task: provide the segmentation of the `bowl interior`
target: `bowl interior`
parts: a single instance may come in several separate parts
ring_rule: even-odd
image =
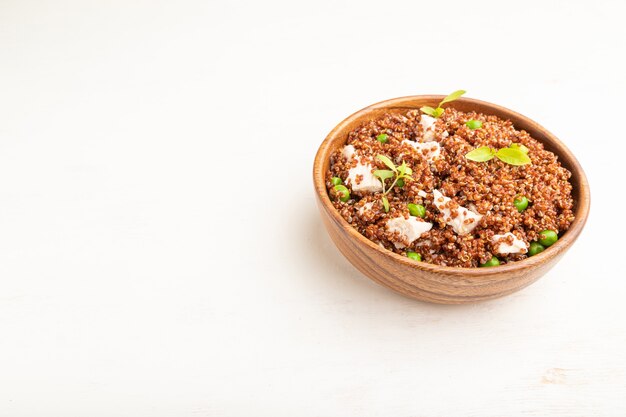
[[[570,227],[549,250],[524,260],[493,268],[458,268],[411,262],[392,252],[381,248],[370,241],[349,225],[334,208],[327,194],[325,183],[325,175],[329,168],[331,153],[344,146],[349,132],[370,120],[377,119],[388,113],[402,114],[425,105],[435,107],[444,96],[435,95],[405,97],[383,101],[365,108],[348,117],[333,129],[319,148],[314,165],[314,184],[319,197],[326,210],[356,239],[367,245],[375,248],[402,263],[412,264],[416,269],[422,269],[443,271],[447,270],[456,271],[463,270],[465,274],[480,276],[490,275],[509,270],[524,268],[541,261],[545,258],[557,255],[568,248],[579,235],[587,219],[590,203],[589,186],[582,167],[568,148],[557,138],[539,124],[520,114],[500,106],[475,99],[463,98],[445,105],[461,111],[474,111],[510,120],[517,130],[525,130],[535,139],[543,143],[544,147],[555,154],[562,165],[572,173],[570,180],[573,188],[574,212],[575,218]]]

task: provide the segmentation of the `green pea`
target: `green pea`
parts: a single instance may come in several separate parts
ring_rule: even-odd
[[[397,180],[396,185],[397,186],[400,188],[401,188],[405,185],[405,181],[401,178]]]
[[[519,196],[514,199],[514,204],[517,209],[520,213],[524,211],[528,206],[529,202],[527,198],[524,196]]]
[[[538,242],[545,247],[548,247],[555,243],[558,239],[558,236],[556,232],[552,230],[543,230],[539,235],[539,237]]]
[[[380,134],[375,138],[381,143],[387,143],[388,141],[388,135],[386,134]]]
[[[330,182],[334,185],[342,185],[343,183],[343,181],[338,177],[332,177]]]
[[[544,251],[545,249],[545,247],[539,243],[537,242],[531,242],[530,245],[528,252],[529,257],[530,256],[533,256]]]
[[[415,252],[410,251],[406,253],[407,257],[413,260],[417,261],[421,261],[422,259],[421,255]]]
[[[494,256],[493,256],[490,260],[482,264],[480,264],[480,267],[491,267],[500,265],[500,262],[498,258]]]
[[[338,199],[342,201],[343,202],[347,202],[350,198],[350,193],[348,189],[343,185],[335,185],[334,188],[335,193]]]
[[[411,215],[414,216],[424,218],[426,214],[426,210],[424,206],[417,204],[409,203],[407,206]]]
[[[481,121],[472,119],[465,123],[466,126],[472,130],[478,129],[482,127],[482,123]]]

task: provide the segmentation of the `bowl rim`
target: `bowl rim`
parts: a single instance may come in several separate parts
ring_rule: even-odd
[[[557,137],[535,121],[521,114],[502,106],[476,99],[463,97],[454,102],[448,103],[448,107],[454,107],[455,103],[483,106],[502,114],[506,114],[508,119],[519,119],[530,125],[548,139],[553,147],[558,148],[557,156],[567,155],[571,166],[572,177],[577,177],[580,197],[575,208],[575,217],[570,227],[556,243],[537,255],[518,261],[495,267],[484,268],[474,267],[456,267],[437,265],[424,262],[416,262],[379,246],[361,234],[342,217],[332,204],[327,192],[325,182],[325,173],[322,169],[325,159],[330,157],[330,146],[339,139],[338,133],[349,123],[375,110],[388,109],[406,109],[415,108],[408,103],[416,100],[429,101],[435,104],[444,98],[444,95],[432,95],[428,94],[398,97],[377,102],[353,113],[338,124],[332,129],[318,148],[313,165],[313,181],[316,194],[324,209],[350,237],[373,250],[399,263],[415,270],[450,274],[464,277],[492,279],[500,277],[504,280],[508,279],[507,272],[521,272],[532,269],[565,252],[579,236],[587,220],[590,204],[590,194],[589,185],[583,169],[575,156]]]

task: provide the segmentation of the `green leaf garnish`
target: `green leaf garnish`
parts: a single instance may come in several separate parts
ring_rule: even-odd
[[[466,154],[465,157],[470,160],[477,162],[485,162],[493,159],[496,154],[496,151],[488,146],[484,146],[473,150]]]
[[[480,147],[471,151],[465,155],[466,158],[476,162],[485,162],[491,160],[494,156],[506,163],[511,165],[518,166],[529,164],[531,164],[531,160],[521,147],[522,145],[519,147],[515,147],[503,148],[497,151],[487,146]]]
[[[390,206],[387,198],[384,194],[382,197],[382,201],[385,212],[389,212],[389,210]]]
[[[378,159],[381,161],[388,167],[393,171],[396,172],[397,169],[395,165],[389,158],[384,155],[377,155],[377,159]]]
[[[428,106],[424,106],[419,109],[422,111],[422,112],[433,117],[437,117],[436,114],[436,109],[433,108]]]
[[[466,91],[464,90],[458,90],[446,96],[441,102],[440,102],[438,107],[441,107],[443,104],[456,100],[466,93]]]
[[[446,96],[438,105],[436,109],[429,106],[424,106],[420,108],[422,112],[431,116],[435,118],[439,118],[443,114],[444,110],[442,107],[443,105],[452,101],[456,100],[467,92],[464,90],[458,90]]]
[[[412,175],[412,170],[411,168],[407,166],[405,161],[403,161],[401,165],[397,168],[397,170],[400,175],[401,176],[408,175]]]
[[[482,123],[481,121],[472,119],[466,122],[465,125],[472,130],[474,130],[478,129],[482,127]]]
[[[386,196],[393,188],[394,186],[398,186],[398,188],[402,188],[405,184],[405,182],[413,180],[412,174],[413,172],[411,168],[409,168],[404,160],[398,168],[386,155],[377,155],[376,158],[383,162],[388,167],[392,170],[375,170],[373,173],[381,182],[383,189],[383,194],[381,199],[387,213],[389,210],[389,203]],[[386,185],[385,180],[394,178],[389,188]]]
[[[509,147],[513,149],[518,149],[527,154],[528,154],[529,150],[527,147],[521,144],[516,143],[512,143]]]
[[[384,181],[386,179],[392,178],[396,175],[395,174],[393,171],[389,170],[375,170],[373,173],[373,175],[379,178]]]
[[[376,138],[379,142],[383,143],[387,143],[388,139],[388,135],[383,133],[384,134],[379,134]]]
[[[531,164],[531,160],[526,153],[521,150],[517,148],[502,148],[496,152],[495,156],[504,162],[516,166],[520,166],[528,164]]]
[[[404,161],[403,162],[398,168],[397,166],[397,171],[399,175],[404,175],[407,167]]]

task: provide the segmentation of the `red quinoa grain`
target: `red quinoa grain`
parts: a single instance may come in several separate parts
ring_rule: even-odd
[[[326,184],[330,195],[333,185],[329,180],[335,176],[340,177],[351,191],[351,200],[344,202],[333,199],[333,204],[343,218],[367,238],[398,254],[414,251],[421,254],[423,262],[458,267],[476,267],[497,255],[502,264],[527,258],[527,253],[500,254],[496,251],[501,243],[513,244],[513,237],[509,235],[494,241],[494,236],[510,233],[527,245],[537,239],[540,232],[547,229],[563,234],[574,220],[570,181],[571,173],[560,164],[555,154],[544,149],[543,145],[523,130],[516,130],[510,121],[476,112],[462,112],[449,108],[435,122],[432,133],[424,131],[419,110],[412,110],[404,114],[387,114],[363,125],[349,133],[346,145],[352,145],[356,151],[352,158],[346,159],[340,149],[332,154]],[[413,170],[413,181],[407,181],[402,188],[396,186],[387,195],[391,209],[386,214],[381,200],[382,192],[353,192],[351,184],[347,183],[348,171],[359,163],[370,163],[374,169],[389,169],[374,157],[379,154],[386,155],[398,165],[403,161]],[[404,239],[397,233],[386,229],[387,221],[399,216],[409,219],[408,203],[422,204],[427,210],[423,220],[433,224],[432,228],[405,247],[395,246]],[[512,166],[495,158],[486,162],[475,162],[465,158],[465,154],[479,146],[489,146],[497,149],[510,146],[513,142],[527,146],[532,165]],[[447,223],[468,210],[483,216],[469,234],[459,235]],[[436,141],[440,146],[440,155],[429,163],[428,157],[438,146],[416,149],[403,140],[419,142]],[[434,204],[433,190],[438,190],[451,200],[443,205],[451,212],[445,217]],[[524,196],[530,201],[527,209],[520,213],[513,204],[515,196]],[[471,130],[464,123],[472,119],[483,122],[482,128]],[[376,138],[381,133],[388,134],[387,143],[380,143]],[[476,222],[472,217],[461,222],[467,225]],[[356,175],[356,183],[361,184],[364,175]],[[438,205],[442,205],[444,198],[438,198]],[[425,140],[424,135],[434,136]]]

